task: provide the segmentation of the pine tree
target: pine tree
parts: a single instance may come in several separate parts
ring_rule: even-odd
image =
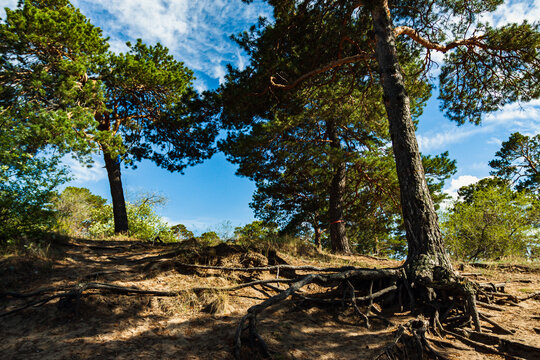
[[[179,171],[212,155],[211,145],[216,133],[215,127],[195,114],[200,100],[191,85],[193,73],[172,56],[163,45],[147,46],[140,40],[133,44],[128,43],[129,51],[124,54],[115,54],[108,51],[108,44],[100,29],[96,27],[77,9],[66,0],[25,0],[14,10],[6,9],[6,19],[0,26],[0,35],[3,40],[0,46],[0,106],[13,117],[25,123],[37,133],[37,146],[53,145],[63,151],[72,151],[82,157],[98,149],[102,151],[108,175],[113,203],[116,232],[127,232],[128,224],[120,172],[122,163],[134,165],[137,160],[148,159],[169,171]]]

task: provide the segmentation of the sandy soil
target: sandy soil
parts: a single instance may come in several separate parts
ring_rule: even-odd
[[[39,307],[33,307],[0,319],[0,359],[232,359],[234,330],[247,308],[276,293],[259,287],[243,289],[229,294],[207,292],[199,295],[189,292],[177,297],[133,296],[110,294],[97,294],[82,298],[76,305],[53,301]],[[157,290],[180,290],[200,286],[228,286],[244,280],[246,275],[226,273],[214,270],[187,270],[176,267],[167,259],[177,247],[172,245],[151,246],[133,241],[106,242],[75,240],[68,244],[58,245],[55,259],[10,257],[0,260],[0,293],[7,291],[27,292],[46,287],[68,285],[90,281]],[[387,327],[377,321],[369,331],[350,310],[340,308],[322,309],[303,306],[295,299],[290,299],[267,310],[260,318],[259,330],[277,359],[369,359],[375,357],[391,340],[398,325],[413,318],[409,312],[388,314],[394,326]],[[508,339],[536,346],[540,345],[540,301],[531,299],[514,306],[505,306],[504,312],[482,309],[500,324],[517,332]],[[537,270],[520,267],[482,269],[467,267],[462,269],[481,282],[506,282],[506,292],[521,297],[540,290],[540,274]],[[397,262],[360,256],[294,256],[278,252],[279,258],[295,265],[307,264],[320,266],[353,265],[372,268],[397,266]],[[188,246],[176,252],[179,260],[222,265],[246,265],[244,254],[206,253],[198,246]],[[480,354],[462,343],[449,338],[447,347],[441,350],[451,359],[500,359],[498,356]],[[24,301],[0,296],[0,313],[21,305]],[[151,257],[163,260],[148,266],[139,259]],[[258,273],[250,275],[260,280],[274,275]],[[246,353],[245,359],[257,359],[256,355]],[[315,285],[309,285],[307,292],[318,290]]]

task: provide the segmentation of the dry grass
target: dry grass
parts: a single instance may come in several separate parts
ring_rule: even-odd
[[[0,344],[1,359],[93,359],[104,358],[127,359],[142,358],[181,359],[230,359],[236,325],[247,309],[274,294],[271,289],[258,287],[227,293],[216,291],[195,292],[186,291],[175,297],[163,297],[112,295],[94,295],[82,299],[78,311],[64,308],[53,302],[38,308],[30,309],[0,321],[0,333],[4,339]],[[47,286],[66,285],[88,280],[88,274],[111,271],[107,274],[91,277],[92,281],[157,290],[184,290],[196,287],[224,287],[246,281],[246,275],[256,279],[274,278],[276,274],[262,273],[247,274],[228,273],[218,270],[192,270],[177,268],[170,262],[159,263],[154,266],[134,266],[133,260],[165,254],[180,249],[179,261],[238,266],[253,266],[264,262],[264,255],[277,250],[277,256],[294,265],[334,266],[351,265],[368,268],[397,266],[399,262],[360,256],[343,256],[314,252],[300,244],[282,244],[278,247],[244,248],[239,252],[210,248],[192,241],[172,245],[166,244],[152,247],[145,243],[127,240],[87,241],[77,239],[69,246],[48,249],[62,252],[61,256],[45,258],[20,256],[3,259],[0,263],[0,290],[28,291]],[[361,321],[349,309],[306,307],[297,300],[289,300],[267,310],[260,319],[259,330],[278,359],[346,359],[373,358],[393,337],[394,327],[387,328],[376,322],[371,330],[364,329]],[[533,316],[540,316],[540,302],[532,299],[521,303],[519,307],[507,307],[504,313],[491,312],[493,319],[507,327],[517,329],[514,339],[534,345],[540,343],[540,336],[532,330],[540,324]],[[492,268],[481,269],[465,266],[464,272],[481,272],[478,281],[508,282],[507,291],[519,297],[540,290],[540,273]],[[484,356],[460,343],[461,350],[449,350],[451,359],[496,359],[496,357]],[[409,312],[390,315],[396,326],[413,318]],[[321,290],[313,283],[304,291],[315,292]],[[257,354],[246,354],[245,359],[257,360]],[[16,276],[6,270],[11,266],[15,269]]]

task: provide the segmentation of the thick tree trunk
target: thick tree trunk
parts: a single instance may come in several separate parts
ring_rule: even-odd
[[[103,150],[105,165],[107,171],[112,199],[114,219],[115,233],[126,233],[128,230],[128,222],[126,206],[123,190],[121,176],[121,162],[114,158],[105,150]]]
[[[343,218],[343,197],[346,185],[346,165],[344,161],[341,161],[335,165],[333,178],[331,184],[330,191],[329,210],[330,226],[329,224],[330,232],[331,246],[333,251],[341,253],[350,254],[351,252],[346,232],[345,224]],[[341,145],[336,126],[335,121],[329,120],[327,123],[327,131],[330,142],[332,148],[337,149],[341,149]]]
[[[408,271],[416,278],[423,278],[427,281],[433,280],[433,271],[435,267],[439,266],[451,271],[452,267],[442,239],[434,206],[428,189],[414,128],[410,113],[409,100],[405,87],[401,69],[398,60],[392,23],[389,14],[386,0],[373,0],[371,10],[376,42],[376,53],[380,71],[384,93],[384,101],[389,121],[390,131],[400,187],[403,219],[405,225],[408,244],[408,255],[406,263]]]
[[[123,190],[121,176],[121,165],[119,160],[111,156],[111,154],[106,145],[101,145],[104,157],[105,165],[107,171],[112,199],[115,233],[124,233],[128,232],[128,222],[126,206]],[[97,128],[101,131],[110,131],[110,126],[107,115],[99,115],[95,117],[99,124]]]

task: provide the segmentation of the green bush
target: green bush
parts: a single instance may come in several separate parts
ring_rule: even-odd
[[[87,236],[97,238],[105,238],[114,236],[113,210],[111,204],[106,204],[106,200],[92,193],[86,188],[67,187],[54,203],[60,219],[58,229],[69,236]],[[165,199],[159,196],[145,194],[133,203],[126,203],[129,226],[128,236],[146,241],[153,241],[158,237],[165,242],[177,241],[175,234],[164,220],[155,212],[154,207],[165,204]]]
[[[53,209],[53,200],[56,194],[54,189],[59,185],[68,180],[67,171],[59,165],[59,161],[57,157],[35,156],[25,154],[14,161],[4,161],[6,158],[0,148],[0,246],[5,246],[22,239],[39,237],[43,232],[51,230],[56,222],[56,213]]]
[[[448,247],[453,256],[458,259],[471,261],[493,259],[510,256],[531,256],[536,253],[539,243],[539,201],[532,193],[512,191],[506,184],[494,181],[485,181],[459,190],[462,196],[447,213],[443,214],[443,219],[441,226]]]

